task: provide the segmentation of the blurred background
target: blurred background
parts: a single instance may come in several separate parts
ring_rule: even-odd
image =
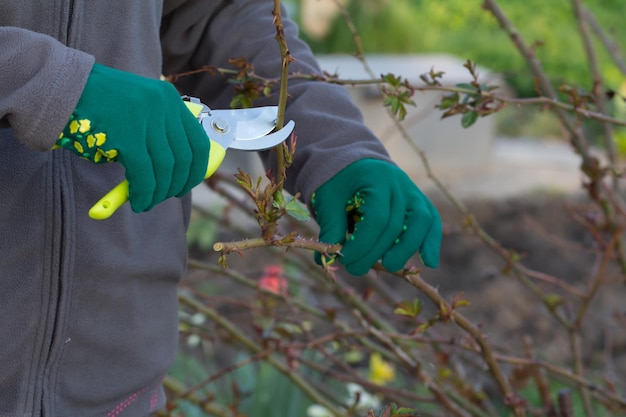
[[[404,54],[447,53],[479,63],[502,75],[510,87],[521,96],[535,96],[534,83],[527,70],[524,62],[494,18],[482,9],[480,0],[452,0],[440,1],[418,0],[338,0],[344,4],[360,34],[365,53],[400,53]],[[565,0],[525,0],[500,0],[499,4],[527,42],[537,42],[544,46],[537,48],[537,53],[546,71],[556,84],[567,82],[589,88],[591,77],[570,2]],[[286,0],[290,13],[300,24],[302,35],[317,54],[340,53],[354,53],[355,49],[352,35],[339,12],[336,0]],[[593,13],[604,29],[616,39],[625,39],[626,27],[623,23],[626,5],[623,0],[588,0],[583,3]],[[609,55],[599,50],[599,57],[607,83],[613,88],[618,88],[623,80],[622,73],[610,63]]]
[[[462,66],[468,59],[480,66],[481,82],[501,86],[500,91],[519,97],[537,97],[535,81],[525,62],[495,18],[481,7],[482,0],[449,0],[445,1],[403,0],[287,0],[290,14],[299,22],[302,34],[319,58],[322,69],[345,79],[367,79],[368,75],[360,62],[351,56],[356,52],[354,37],[338,4],[345,8],[358,32],[367,59],[375,75],[391,73],[404,77],[415,86],[424,85],[419,77],[432,69],[444,72],[443,83],[451,86],[470,81],[469,73]],[[425,153],[435,172],[459,198],[490,197],[506,198],[537,190],[572,193],[579,190],[578,158],[564,140],[561,124],[552,112],[538,111],[537,106],[508,106],[493,116],[481,119],[470,129],[462,129],[459,116],[441,121],[442,112],[435,108],[441,94],[419,92],[415,95],[416,107],[411,109],[403,125],[413,140]],[[593,88],[593,79],[570,1],[504,0],[498,3],[527,44],[532,44],[545,71],[555,87],[570,85],[588,92]],[[364,113],[366,122],[384,143],[394,159],[421,185],[428,187],[422,180],[426,175],[415,153],[395,130],[393,124],[381,109],[382,97],[377,101],[372,87],[351,89],[354,100]],[[626,2],[618,0],[592,0],[584,2],[606,34],[614,39],[625,39],[626,27],[622,21],[626,7]],[[607,90],[622,91],[624,77],[604,48],[597,48],[597,57]],[[603,131],[599,123],[585,122],[586,134],[593,144],[603,142]],[[626,129],[616,128],[615,139],[619,150],[626,151]],[[613,115],[624,116],[626,112],[622,99],[611,102]]]
[[[362,80],[371,78],[362,63],[354,56],[357,50],[353,35],[343,13],[348,14],[360,37],[365,57],[375,76],[391,73],[403,77],[416,86],[424,85],[420,77],[432,70],[444,72],[441,82],[447,86],[470,82],[471,77],[463,65],[468,59],[478,65],[481,83],[499,86],[498,93],[519,97],[536,97],[535,79],[520,54],[494,17],[481,7],[482,0],[448,0],[444,1],[404,0],[285,0],[288,13],[299,24],[301,35],[311,46],[323,70],[342,79]],[[561,124],[556,115],[537,106],[508,106],[494,115],[479,119],[470,129],[463,129],[459,116],[441,120],[441,110],[435,107],[444,93],[417,92],[413,98],[417,106],[407,106],[408,114],[402,124],[415,144],[424,152],[437,176],[460,198],[508,198],[535,191],[563,193],[580,192],[579,159],[567,142]],[[504,0],[497,2],[527,43],[532,44],[544,70],[555,87],[572,86],[583,95],[591,91],[594,82],[570,1]],[[364,114],[366,124],[376,133],[397,163],[423,187],[430,188],[422,162],[383,109],[383,98],[377,85],[349,87],[354,100]],[[626,11],[626,2],[619,0],[589,0],[584,3],[605,35],[617,40],[626,38],[626,25],[621,21]],[[606,91],[622,96],[626,94],[623,74],[595,37],[596,52]],[[239,165],[255,173],[264,172],[255,155],[231,154],[225,166],[233,173]],[[592,145],[601,144],[605,138],[601,123],[587,120],[584,124],[585,134]],[[618,152],[626,154],[626,128],[614,127],[614,138]],[[626,117],[626,106],[622,99],[610,100],[610,113],[616,117]]]

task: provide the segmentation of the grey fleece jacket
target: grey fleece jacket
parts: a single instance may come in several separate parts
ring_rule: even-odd
[[[63,150],[49,151],[78,102],[94,62],[150,77],[187,71],[210,65],[227,67],[228,57],[246,57],[261,76],[277,77],[281,66],[270,0],[19,0],[0,0],[0,416],[92,417],[145,416],[165,404],[161,381],[174,357],[177,344],[177,283],[184,271],[186,259],[185,233],[190,209],[190,197],[166,200],[148,213],[135,214],[127,204],[107,221],[93,221],[86,215],[90,206],[125,176],[119,163],[95,165]],[[361,116],[342,87],[296,80],[290,84],[287,117],[297,122],[298,152],[286,187],[291,193],[301,192],[306,202],[316,188],[350,162],[362,158],[388,159],[383,147],[361,123]],[[197,96],[214,108],[227,107],[233,92],[221,77],[202,75],[180,78],[177,85],[182,94]],[[296,60],[291,70],[306,73],[319,72],[309,49],[298,38],[295,24],[285,21],[288,44]],[[271,153],[264,154],[264,161],[272,167]],[[276,102],[272,99],[259,100],[258,105]]]

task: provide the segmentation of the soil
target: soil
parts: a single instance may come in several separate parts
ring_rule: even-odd
[[[445,204],[438,204],[447,230],[443,243],[440,268],[422,273],[428,282],[438,287],[441,293],[449,297],[462,291],[471,304],[463,313],[480,323],[495,343],[520,346],[525,336],[531,337],[535,349],[545,359],[571,365],[571,346],[568,333],[526,287],[507,270],[507,263],[476,236],[462,231],[460,211]],[[565,301],[561,307],[567,317],[575,317],[582,300],[553,282],[559,280],[584,292],[600,267],[601,255],[590,233],[578,219],[598,217],[597,208],[584,199],[558,198],[547,196],[528,196],[509,200],[468,202],[467,206],[485,230],[505,248],[519,254],[523,266],[542,275],[543,279],[532,278],[542,292],[560,296]],[[604,274],[606,282],[597,293],[582,324],[582,342],[585,365],[597,372],[597,377],[606,376],[615,381],[626,382],[626,282],[612,264]]]

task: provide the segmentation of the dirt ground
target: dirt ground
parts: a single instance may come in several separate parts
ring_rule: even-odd
[[[450,296],[462,291],[471,304],[463,313],[482,325],[494,342],[520,346],[524,336],[531,336],[536,349],[546,359],[568,362],[571,358],[571,350],[567,331],[562,328],[530,291],[509,273],[504,272],[506,265],[503,259],[485,246],[476,235],[465,233],[461,227],[461,218],[457,209],[441,202],[438,206],[447,229],[442,248],[441,263],[439,269],[424,271],[424,277],[444,294]],[[568,317],[574,317],[580,306],[580,300],[549,280],[558,279],[584,292],[599,266],[599,256],[589,232],[576,220],[574,216],[595,216],[595,208],[584,199],[530,195],[525,197],[496,201],[476,201],[466,203],[484,229],[507,249],[516,251],[522,258],[521,263],[531,270],[542,273],[547,279],[532,279],[545,292],[562,296],[565,301],[563,308]],[[599,291],[583,324],[583,347],[586,366],[623,383],[626,378],[626,283],[615,268],[609,268],[605,275],[608,281]]]

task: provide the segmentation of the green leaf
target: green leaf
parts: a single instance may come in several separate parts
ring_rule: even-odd
[[[384,101],[384,105],[391,108],[392,113],[397,116],[399,120],[403,120],[406,116],[406,110],[400,98],[396,96],[387,96]]]
[[[470,127],[477,121],[478,117],[478,113],[475,111],[470,111],[463,114],[461,122],[463,128],[468,128]]]
[[[465,299],[461,299],[456,302],[455,305],[456,308],[461,307],[469,306],[471,305],[470,301]]]
[[[281,208],[285,207],[285,200],[284,196],[280,190],[277,190],[273,195],[273,206],[276,208]]]
[[[365,355],[361,351],[355,350],[351,350],[344,354],[344,361],[350,364],[355,364],[360,362],[364,360]]]
[[[284,322],[276,325],[274,328],[275,331],[283,336],[289,336],[297,334],[302,334],[303,332],[301,327],[295,324],[291,323],[284,323]]]
[[[392,417],[407,417],[418,416],[417,411],[411,408],[405,407],[401,407],[396,410],[394,414],[392,414]]]
[[[384,81],[392,86],[397,87],[401,84],[402,80],[400,79],[402,78],[391,73],[385,75],[381,75],[381,77]]]
[[[439,106],[440,109],[443,110],[447,109],[459,103],[459,94],[457,93],[453,93],[453,94],[443,97]]]
[[[310,214],[307,208],[296,199],[292,197],[289,202],[286,204],[285,208],[288,215],[299,221],[305,222],[310,220],[311,218]]]
[[[406,92],[407,93],[402,93],[399,97],[399,98],[402,103],[410,105],[416,107],[416,104],[414,100],[412,100],[410,93]]]
[[[564,300],[563,299],[560,295],[556,294],[546,294],[544,299],[548,306],[553,309],[562,304],[563,304]]]
[[[406,108],[402,105],[401,104],[397,112],[397,116],[399,121],[401,121],[405,119],[407,114]]]
[[[419,315],[422,309],[422,305],[421,300],[416,298],[413,302],[405,301],[401,302],[398,306],[394,311],[394,314],[406,316],[410,317],[415,318]]]
[[[457,86],[455,87],[460,88],[473,91],[478,91],[476,87],[474,85],[467,83],[460,83],[455,85]]]

